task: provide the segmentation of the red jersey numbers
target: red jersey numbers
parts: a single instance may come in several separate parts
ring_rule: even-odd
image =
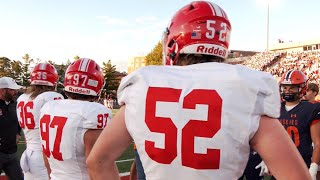
[[[291,137],[294,142],[297,148],[300,144],[300,140],[299,131],[297,127],[293,126],[288,126],[287,129],[287,131],[290,137]]]
[[[98,121],[97,128],[100,129],[105,128],[105,126],[106,126],[109,115],[110,114],[98,114],[97,117],[97,123]]]
[[[17,105],[17,109],[20,113],[19,114],[19,119],[20,127],[24,129],[24,128],[33,129],[35,128],[35,122],[34,117],[31,111],[32,110],[34,105],[33,101],[29,101],[25,103],[24,101],[20,101]]]
[[[194,120],[192,119],[182,128],[181,137],[178,137],[178,130],[170,117],[156,117],[156,102],[174,102],[178,103],[181,95],[182,90],[180,89],[167,88],[153,87],[149,87],[146,102],[146,110],[145,121],[151,132],[163,133],[165,136],[164,149],[155,147],[155,142],[145,140],[145,150],[150,158],[159,163],[166,164],[170,164],[177,156],[178,151],[177,148],[181,148],[181,160],[183,166],[199,169],[219,169],[220,161],[220,149],[207,149],[207,154],[194,153],[195,142],[194,141],[195,137],[211,138],[221,129],[221,122],[222,100],[218,93],[214,90],[195,89],[183,98],[183,109],[195,109],[197,104],[208,105],[208,117],[207,121],[199,120]],[[177,147],[178,138],[181,139],[181,147]]]
[[[42,147],[43,151],[46,155],[48,158],[52,155],[56,159],[60,161],[63,161],[62,157],[62,153],[60,151],[60,147],[63,129],[67,120],[67,118],[58,116],[50,117],[50,115],[44,115],[40,120],[40,132],[42,140],[45,141],[45,147],[42,142]],[[54,142],[50,142],[49,137],[50,132],[51,133],[56,133],[52,135],[51,136],[55,137]],[[53,147],[54,148],[50,149],[50,144],[53,143]],[[50,130],[50,129],[56,129],[51,131]]]

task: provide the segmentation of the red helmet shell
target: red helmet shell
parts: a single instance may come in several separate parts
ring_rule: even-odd
[[[183,7],[174,15],[164,33],[163,40],[163,57],[165,65],[175,65],[179,54],[200,54],[211,55],[223,58],[223,59],[227,58],[231,31],[231,25],[226,13],[221,7],[213,3],[205,1],[195,1]]]
[[[308,87],[307,85],[308,79],[307,77],[302,71],[298,70],[289,70],[288,72],[284,73],[280,81],[280,88],[283,85],[295,85],[299,87],[299,97],[302,97],[306,92]]]
[[[69,66],[66,71],[65,75],[64,86],[65,91],[79,94],[95,96],[99,96],[104,85],[104,77],[100,67],[94,60],[86,58],[81,58],[76,61],[75,61],[71,64]]]
[[[48,63],[38,63],[32,70],[30,76],[31,85],[40,85],[51,86],[55,86],[58,80],[58,74],[56,68],[52,65]]]

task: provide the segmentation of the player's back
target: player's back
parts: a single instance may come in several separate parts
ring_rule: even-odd
[[[112,111],[99,103],[67,99],[48,103],[41,109],[41,121],[40,121],[42,144],[43,150],[48,158],[51,169],[51,179],[74,179],[76,180],[89,179],[85,162],[84,134],[88,129],[103,129],[110,119],[112,115]]]
[[[63,99],[62,95],[56,92],[48,91],[50,92],[44,92],[40,94],[36,97],[34,99],[30,98],[31,94],[22,94],[17,100],[17,114],[20,126],[22,129],[24,133],[26,142],[27,142],[27,148],[41,150],[41,143],[39,135],[39,126],[40,110],[44,105],[46,103],[50,101],[55,100]]]
[[[252,70],[243,66],[217,63],[204,63],[180,67],[161,67],[151,66],[145,67],[131,74],[123,79],[118,91],[118,99],[121,104],[126,104],[126,125],[136,144],[143,164],[147,179],[238,179],[242,174],[248,159],[250,149],[249,142],[258,128],[261,114],[278,118],[280,109],[280,99],[278,86],[276,80],[269,74]]]

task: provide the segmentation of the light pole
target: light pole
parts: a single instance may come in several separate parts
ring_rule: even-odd
[[[269,50],[269,0],[267,0],[267,53]]]

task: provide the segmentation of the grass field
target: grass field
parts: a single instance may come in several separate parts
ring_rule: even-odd
[[[127,172],[131,171],[130,170],[131,165],[133,161],[131,160],[135,157],[134,156],[133,144],[130,145],[130,146],[123,154],[118,160],[117,165],[120,173]],[[21,143],[18,144],[18,152],[20,158],[22,154],[26,147],[25,140],[24,142],[24,137],[21,138]],[[113,115],[118,111],[117,109],[113,109]]]

